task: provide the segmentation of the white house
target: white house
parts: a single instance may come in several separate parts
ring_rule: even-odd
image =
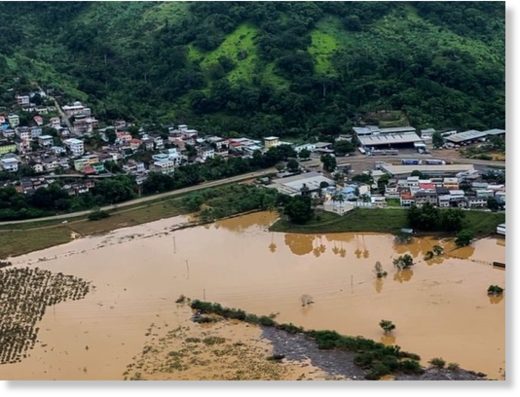
[[[175,168],[175,164],[173,161],[166,159],[162,160],[158,160],[153,163],[155,170],[164,174],[169,174],[174,172]]]
[[[42,135],[38,137],[38,142],[39,146],[44,147],[52,146],[53,142],[53,137],[50,135]]]
[[[0,165],[3,171],[10,172],[17,172],[19,167],[19,161],[17,157],[15,156],[6,156],[1,159],[0,160]]]

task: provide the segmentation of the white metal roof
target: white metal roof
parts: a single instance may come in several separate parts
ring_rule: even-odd
[[[477,139],[485,137],[488,135],[485,131],[471,130],[467,130],[469,131],[466,131],[451,135],[446,138],[449,141],[456,143],[464,142],[464,141]]]
[[[415,170],[428,174],[428,173],[443,174],[443,173],[450,174],[467,171],[473,171],[474,169],[473,164],[457,164],[435,165],[395,165],[384,163],[381,166],[383,169],[392,175],[396,176],[400,175],[409,174]]]
[[[369,146],[388,145],[408,143],[422,142],[422,139],[414,132],[406,132],[404,133],[380,134],[376,135],[362,136],[358,136],[359,140],[363,146]]]

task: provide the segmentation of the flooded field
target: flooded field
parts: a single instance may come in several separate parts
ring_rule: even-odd
[[[392,235],[351,233],[312,235],[272,233],[266,230],[276,217],[273,213],[263,212],[225,220],[209,226],[170,231],[175,225],[187,221],[183,216],[115,231],[107,235],[81,239],[59,246],[11,259],[15,266],[31,266],[75,276],[92,283],[96,287],[80,300],[62,302],[47,310],[39,324],[38,341],[22,362],[0,365],[0,379],[122,379],[127,366],[138,359],[149,340],[151,323],[165,331],[185,326],[190,312],[179,309],[175,302],[180,295],[212,301],[258,314],[276,313],[278,322],[291,322],[311,329],[332,329],[348,335],[359,335],[386,343],[398,344],[405,350],[420,354],[424,362],[436,356],[465,368],[484,372],[493,378],[503,378],[505,350],[505,306],[503,298],[489,298],[485,292],[490,284],[505,285],[505,271],[489,266],[492,261],[505,262],[505,240],[490,238],[477,241],[470,247],[456,249],[452,241],[427,238],[414,239],[411,244],[397,245]],[[391,259],[409,252],[417,263],[411,270],[396,272]],[[397,327],[392,337],[384,337],[378,325],[381,319],[392,320]],[[422,256],[436,244],[445,248],[446,255],[425,262]],[[380,261],[389,276],[376,280],[373,270],[376,261]],[[300,297],[305,294],[310,295],[316,303],[302,308]],[[243,337],[251,339],[252,330],[248,330]]]

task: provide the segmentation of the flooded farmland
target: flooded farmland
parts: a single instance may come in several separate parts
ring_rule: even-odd
[[[503,299],[487,297],[486,290],[491,283],[504,286],[505,272],[490,265],[492,261],[505,262],[505,240],[492,238],[479,240],[470,247],[456,249],[452,241],[427,237],[417,238],[407,245],[396,244],[392,235],[369,233],[345,233],[314,235],[268,232],[267,228],[276,218],[276,213],[262,212],[221,221],[211,225],[172,231],[174,226],[186,221],[185,217],[177,217],[115,231],[106,235],[79,239],[66,244],[11,259],[15,267],[32,266],[81,278],[95,286],[83,299],[60,302],[47,310],[39,324],[38,340],[22,361],[0,365],[0,379],[122,379],[127,366],[138,358],[151,336],[149,330],[152,323],[158,339],[165,330],[186,326],[189,311],[174,303],[180,295],[216,302],[257,314],[275,313],[278,322],[290,322],[311,329],[332,329],[348,335],[359,335],[389,344],[398,344],[405,350],[420,354],[424,363],[435,356],[472,370],[486,372],[490,378],[502,378],[505,354],[505,303]],[[399,272],[394,269],[391,259],[409,252],[417,262],[413,268]],[[398,326],[392,336],[384,337],[378,324],[381,319],[391,320]],[[447,254],[425,262],[422,257],[434,245],[441,245]],[[373,270],[375,261],[380,261],[389,276],[382,279],[375,278]],[[302,308],[301,295],[310,295],[315,302]],[[246,330],[243,338],[257,337],[253,330]],[[269,349],[265,343],[258,348]]]

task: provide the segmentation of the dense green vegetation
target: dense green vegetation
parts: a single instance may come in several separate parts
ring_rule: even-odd
[[[261,210],[274,209],[278,201],[278,194],[276,190],[272,189],[259,188],[253,185],[244,185],[234,184],[223,188],[207,190],[199,193],[193,193],[187,196],[183,199],[182,204],[189,212],[200,211],[200,217],[202,221],[209,222],[232,215],[254,210]]]
[[[34,81],[55,89],[66,99],[87,100],[102,119],[122,118],[141,121],[187,122],[201,129],[217,133],[240,133],[261,136],[272,134],[302,137],[321,134],[321,138],[347,131],[360,117],[377,119],[380,110],[394,110],[395,118],[384,123],[411,123],[419,127],[483,128],[504,126],[504,4],[497,2],[210,2],[185,3],[129,2],[17,3],[1,2],[0,13],[14,18],[4,18],[0,27],[0,106],[12,103],[14,94],[5,90],[23,91]]]
[[[72,212],[126,201],[136,197],[135,183],[132,177],[124,175],[112,178],[99,180],[91,191],[77,196],[70,196],[60,183],[56,182],[45,188],[40,188],[29,194],[18,193],[14,187],[10,187],[0,188],[0,220],[9,220],[26,219],[52,215],[63,212]]]
[[[414,205],[411,206],[407,213],[408,219],[410,226],[416,229],[426,231],[443,231],[448,232],[459,231],[462,227],[465,214],[461,209],[450,209],[442,210],[427,203],[421,207],[418,207]]]
[[[385,375],[398,372],[421,374],[423,370],[419,363],[420,357],[415,354],[401,351],[399,346],[388,346],[360,336],[354,337],[341,335],[334,331],[324,330],[306,330],[292,324],[280,324],[268,316],[258,316],[239,309],[227,308],[217,303],[195,300],[190,303],[191,308],[203,314],[216,314],[225,318],[235,319],[263,326],[274,327],[292,334],[303,333],[312,338],[320,349],[342,349],[356,352],[354,362],[366,371],[366,379],[378,379]]]

